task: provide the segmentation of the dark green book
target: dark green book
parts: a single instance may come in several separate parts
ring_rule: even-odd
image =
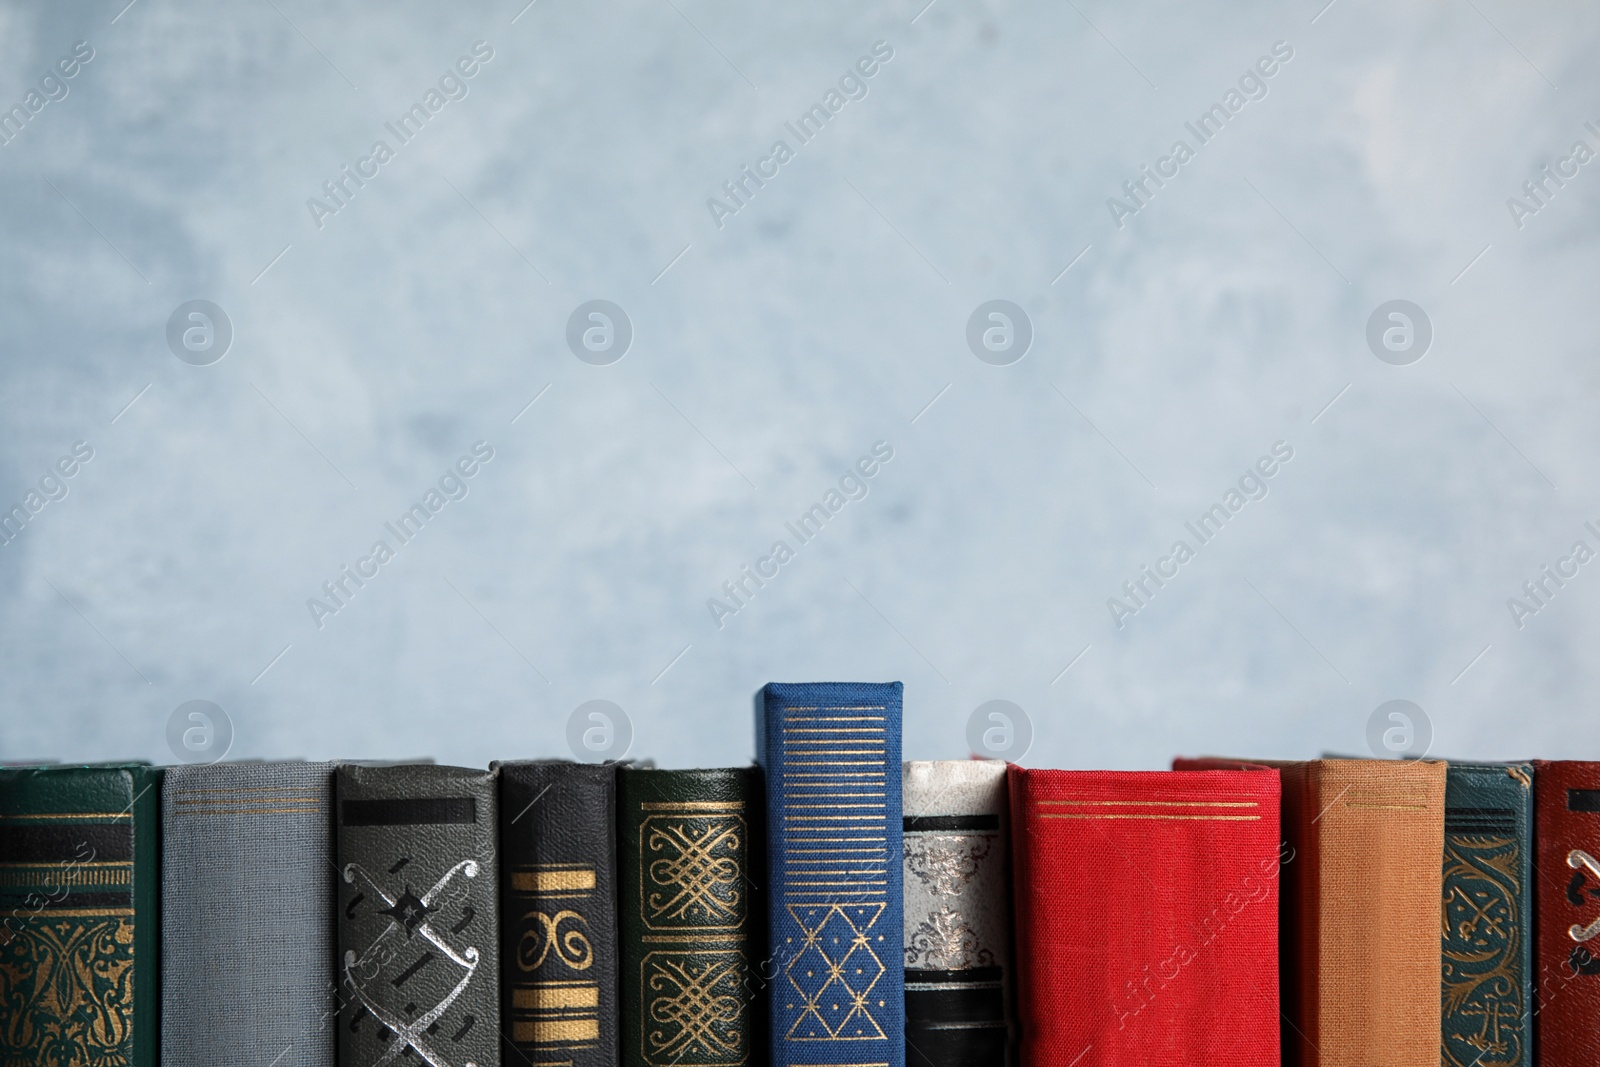
[[[0,1063],[153,1066],[158,1064],[160,980],[160,770],[141,764],[0,769]]]
[[[763,781],[758,767],[712,770],[654,770],[623,767],[618,774],[618,879],[621,944],[621,1067],[728,1067],[765,1059],[763,976],[754,968],[764,957],[765,905],[756,883],[765,879]]]
[[[1441,1060],[1443,1067],[1529,1067],[1532,1063],[1532,792],[1533,768],[1529,763],[1482,764],[1450,762],[1446,780],[1443,868]]]

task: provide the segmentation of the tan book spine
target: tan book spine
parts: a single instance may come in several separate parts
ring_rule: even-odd
[[[1304,1061],[1317,1067],[1437,1067],[1441,1027],[1439,934],[1446,766],[1444,762],[1325,760],[1308,765],[1307,792],[1314,803],[1309,838],[1315,842],[1314,905],[1300,929],[1300,937],[1315,945],[1315,967],[1302,971],[1315,985],[1314,1054]]]

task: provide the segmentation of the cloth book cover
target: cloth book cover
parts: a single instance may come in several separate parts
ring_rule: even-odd
[[[768,843],[769,933],[774,975],[770,992],[770,1064],[775,1067],[904,1067],[904,1025],[901,764],[902,685],[897,683],[768,684],[756,696],[757,755],[766,775]]]
[[[583,764],[566,761],[544,760],[497,763],[501,779],[502,918],[505,964],[504,1012],[507,1042],[506,1061],[510,1067],[616,1067],[619,1061],[618,973],[618,902],[616,886],[616,764]]]
[[[279,1067],[333,1067],[337,1032],[334,934],[333,764],[296,761],[178,766],[167,770],[163,788],[162,925],[163,1010],[161,1030],[163,1067],[211,1067],[257,1063]]]
[[[1449,762],[1446,779],[1444,823],[1442,978],[1442,1067],[1528,1067],[1532,1066],[1532,860],[1533,767],[1529,764],[1484,764]]]
[[[1591,1067],[1600,1062],[1600,762],[1568,761],[1534,761],[1536,868],[1536,1023],[1537,1061],[1544,1067]]]
[[[1283,833],[1286,845],[1281,882],[1283,1056],[1290,1067],[1436,1067],[1441,1061],[1440,945],[1446,764],[1440,761],[1325,759],[1309,761],[1259,761],[1280,771],[1283,785]],[[1238,761],[1178,760],[1175,767],[1238,766]]]
[[[712,770],[663,770],[623,767],[618,773],[618,877],[621,936],[621,1064],[626,1067],[731,1067],[764,1058],[764,1001],[757,998],[764,980],[756,968],[765,958],[765,869],[761,845],[765,832],[762,778],[755,767]]]
[[[342,764],[335,772],[337,877],[337,974],[341,1004],[338,1046],[339,1067],[377,1067],[425,1063],[433,1067],[497,1067],[500,1063],[499,945],[496,840],[496,792],[493,772],[447,766]]]
[[[0,947],[0,1064],[157,1067],[159,1046],[161,771],[145,765],[105,765],[0,770]]]
[[[1011,899],[1009,876],[1006,763],[997,759],[903,763],[902,775],[906,1055],[908,1067],[1001,1067],[1010,1061]]]
[[[1280,782],[1274,770],[1136,771],[1035,770],[1012,766],[1009,771],[1023,1064],[1087,1067],[1276,1067],[1279,1063],[1278,913]]]

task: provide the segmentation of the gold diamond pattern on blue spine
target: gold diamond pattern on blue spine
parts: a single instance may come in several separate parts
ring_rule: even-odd
[[[785,968],[787,979],[804,1007],[786,1036],[800,1041],[882,1040],[886,1035],[874,1016],[873,1008],[882,1006],[874,997],[874,988],[887,969],[875,949],[883,943],[876,925],[886,907],[882,904],[863,905],[788,906],[788,911],[802,930],[803,946]]]

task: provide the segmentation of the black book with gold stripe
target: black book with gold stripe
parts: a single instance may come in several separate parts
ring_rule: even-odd
[[[504,970],[505,1062],[512,1067],[616,1067],[618,1060],[618,953],[615,863],[617,766],[544,760],[497,763],[500,782]]]
[[[0,770],[0,1063],[120,1064],[153,1067],[157,1064],[160,936],[160,770],[142,765],[98,765]]]

